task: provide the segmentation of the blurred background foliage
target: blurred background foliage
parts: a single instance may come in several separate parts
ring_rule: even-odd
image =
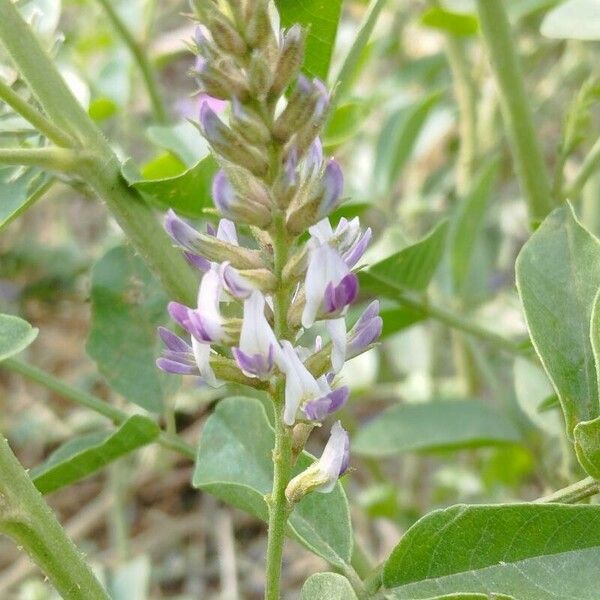
[[[345,166],[347,202],[337,216],[360,216],[376,233],[365,262],[372,264],[409,247],[398,271],[363,276],[363,297],[381,296],[385,326],[381,346],[347,365],[342,374],[353,395],[341,418],[353,435],[353,474],[345,479],[357,538],[378,561],[388,555],[403,531],[427,511],[450,504],[530,500],[583,476],[563,435],[564,427],[552,389],[542,369],[527,358],[527,334],[515,286],[514,260],[529,234],[529,219],[509,152],[497,94],[478,32],[479,24],[470,0],[448,0],[438,3],[385,1],[373,33],[335,92],[337,104],[326,129],[324,145]],[[39,337],[27,351],[26,361],[131,413],[150,411],[195,445],[217,400],[239,392],[233,386],[212,390],[187,380],[175,389],[153,367],[159,348],[153,329],[166,321],[166,298],[153,275],[133,253],[105,209],[80,184],[30,168],[1,167],[0,172],[0,309],[23,317],[40,329]],[[186,47],[195,32],[184,1],[29,0],[19,2],[74,92],[126,162],[124,176],[160,211],[170,205],[189,218],[214,219],[209,193],[214,164],[194,125],[200,103],[190,71],[195,59]],[[179,456],[149,445],[95,475],[49,496],[50,502],[110,585],[114,600],[153,598],[260,598],[265,527],[190,486],[192,464]],[[599,43],[600,15],[592,10],[582,22],[586,1],[507,0],[506,4],[520,55],[539,139],[558,194],[591,147],[600,124]],[[5,370],[0,371],[1,425],[25,466],[37,466],[66,441],[105,429],[103,417],[71,405],[64,397]],[[0,598],[27,600],[53,598],[50,588],[8,540],[0,541]],[[337,33],[328,81],[333,82],[368,10],[366,1],[345,0]],[[574,199],[576,213],[591,231],[600,234],[600,175],[594,175]],[[0,103],[1,145],[38,145],[43,142],[27,123]],[[285,554],[286,589],[299,589],[305,577],[325,564],[291,543]],[[158,101],[152,101],[135,58],[107,11],[114,10],[155,72]],[[0,76],[21,93],[27,94],[9,60],[0,51]],[[314,53],[311,69],[325,76],[322,51]],[[494,344],[493,333],[515,341],[509,349]],[[416,273],[409,265],[417,251]],[[575,3],[579,22],[568,10]]]

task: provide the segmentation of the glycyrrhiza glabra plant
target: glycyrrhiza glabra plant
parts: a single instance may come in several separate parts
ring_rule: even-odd
[[[377,300],[368,307],[352,329],[347,331],[346,311],[358,296],[356,268],[370,241],[371,229],[362,230],[358,219],[340,219],[334,229],[328,218],[343,199],[343,175],[338,162],[325,156],[319,134],[328,114],[329,92],[323,82],[300,74],[305,32],[299,25],[278,32],[274,29],[267,0],[227,3],[222,9],[210,2],[198,3],[200,19],[194,44],[198,57],[195,73],[202,95],[198,127],[210,144],[220,168],[213,180],[212,196],[220,218],[218,225],[199,232],[170,210],[165,219],[166,230],[201,274],[196,307],[173,302],[168,306],[171,317],[185,332],[184,338],[165,328],[159,331],[166,348],[157,365],[166,372],[199,376],[212,387],[229,380],[268,390],[275,412],[274,480],[272,492],[267,499],[269,518],[265,599],[279,599],[282,551],[288,517],[303,497],[312,492],[329,493],[349,465],[349,437],[337,420],[320,459],[306,470],[293,476],[294,465],[312,430],[347,402],[349,390],[337,376],[346,360],[368,350],[382,332]],[[316,330],[326,333],[324,341]]]

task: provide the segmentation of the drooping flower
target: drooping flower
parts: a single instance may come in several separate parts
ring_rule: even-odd
[[[248,376],[263,379],[270,377],[275,364],[279,362],[281,351],[274,333],[265,316],[265,299],[262,293],[255,290],[244,303],[244,312],[239,346],[232,349],[233,356],[242,372]]]
[[[327,494],[333,490],[337,481],[348,470],[350,446],[349,437],[338,420],[332,427],[329,439],[320,458],[304,471],[290,481],[286,489],[286,497],[290,503],[295,504],[307,494],[314,491]]]
[[[284,422],[290,426],[294,424],[300,409],[308,420],[321,420],[339,408],[347,401],[349,389],[345,386],[332,390],[325,375],[316,380],[302,362],[291,343],[285,339],[282,343],[281,369],[286,375],[285,390]]]

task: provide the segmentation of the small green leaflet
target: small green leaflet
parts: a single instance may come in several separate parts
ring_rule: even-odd
[[[516,443],[520,441],[520,434],[508,419],[480,401],[472,400],[441,400],[439,401],[395,406],[381,413],[359,430],[353,442],[352,452],[362,455],[376,457],[384,457],[409,452],[456,449]]]
[[[149,418],[139,415],[134,415],[126,420],[117,430],[97,432],[70,440],[51,454],[47,461],[32,471],[32,478],[35,485],[41,493],[46,494],[76,482],[96,472],[115,460],[139,448],[152,442],[158,437],[160,430],[159,426]]]
[[[303,69],[308,75],[327,81],[330,64],[341,14],[342,0],[274,0],[280,15],[282,27],[287,28],[298,23],[308,29],[305,52],[305,59]]]
[[[452,12],[444,9],[438,6],[432,6],[423,13],[420,19],[421,24],[427,27],[440,30],[445,31],[455,36],[462,37],[475,35],[478,31],[479,27],[478,20],[475,16],[469,14]]]
[[[448,227],[448,223],[445,219],[437,225],[424,239],[373,265],[359,274],[361,290],[374,295],[380,295],[393,299],[397,299],[401,293],[408,290],[421,292],[425,290],[438,267],[443,254]]]
[[[532,341],[545,369],[559,396],[570,437],[577,422],[592,420],[600,415],[596,369],[590,334],[590,321],[595,297],[600,285],[600,242],[578,222],[570,204],[556,209],[548,216],[523,247],[516,261],[516,281]]]
[[[130,401],[150,411],[161,411],[166,398],[171,393],[178,380],[159,371],[154,363],[160,352],[156,328],[167,320],[166,304],[167,299],[159,283],[140,257],[134,254],[130,248],[121,246],[111,250],[96,263],[92,271],[91,301],[92,305],[92,321],[86,349],[90,357],[96,361],[99,370],[113,389]]]
[[[34,341],[39,333],[38,329],[33,327],[26,321],[18,317],[4,314],[0,314],[0,361],[4,360],[22,351]]]
[[[384,567],[383,579],[385,587],[393,589],[392,597],[398,600],[419,600],[452,593],[504,594],[522,600],[597,600],[597,566],[600,559],[600,507],[577,505],[530,504],[455,506],[428,514],[411,527],[394,550]]]
[[[272,450],[274,446],[274,434],[262,405],[257,399],[237,397],[222,400],[206,423],[201,437],[193,480],[194,485],[263,520],[267,520],[267,506],[263,497],[272,491]],[[331,563],[342,567],[350,562],[353,542],[349,511],[346,497],[339,483],[330,494],[311,493],[299,503],[290,517],[290,533],[310,550]],[[299,459],[295,469],[296,474],[308,467],[314,460],[305,452]]]
[[[303,586],[299,600],[358,600],[348,580],[341,575],[333,573],[317,573],[308,578]]]

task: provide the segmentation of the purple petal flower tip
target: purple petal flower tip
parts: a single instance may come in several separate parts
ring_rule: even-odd
[[[184,305],[175,301],[171,301],[168,305],[168,311],[171,318],[181,326],[187,330],[189,326],[189,313],[191,309]]]
[[[373,343],[378,339],[381,334],[383,325],[383,321],[379,314],[379,302],[375,299],[367,308],[363,313],[348,335],[348,340],[347,351],[349,357],[354,357],[363,352]]]
[[[343,258],[349,268],[353,268],[364,254],[370,242],[372,235],[372,231],[369,227],[353,246],[346,252],[344,254]]]
[[[302,409],[307,418],[311,420],[320,421],[339,409],[346,403],[349,395],[349,389],[346,385],[332,391],[323,397],[307,402]]]
[[[211,106],[211,103],[206,99],[201,102],[199,118],[205,137],[210,141],[221,139],[221,131],[220,131],[222,124],[218,116]]]
[[[159,327],[158,330],[159,335],[165,345],[170,351],[177,352],[190,352],[192,349],[190,345],[170,330],[164,327]]]
[[[347,306],[353,303],[358,295],[359,285],[358,278],[355,273],[349,273],[343,277],[339,284],[335,286],[331,281],[327,286],[325,292],[323,305],[326,313],[331,314],[337,313]]]
[[[182,219],[171,209],[166,212],[164,224],[165,229],[169,235],[175,242],[184,247],[189,249],[193,248],[193,243],[197,240],[199,233],[192,227]]]
[[[336,206],[342,194],[344,182],[343,173],[340,166],[335,160],[331,159],[327,164],[324,171],[322,181],[323,192],[320,209],[320,214],[323,218],[330,213]]]
[[[195,366],[187,364],[177,361],[166,358],[160,358],[156,359],[156,366],[163,371],[172,374],[180,374],[185,375],[198,374],[197,369]]]
[[[227,213],[235,200],[235,193],[224,171],[220,170],[216,174],[213,179],[212,192],[214,202],[217,208],[223,213]]]
[[[210,269],[210,262],[205,258],[201,256],[188,251],[184,251],[184,256],[188,262],[190,264],[194,267],[200,271],[204,273]]]
[[[270,374],[273,368],[274,360],[274,350],[273,346],[270,346],[268,356],[259,353],[252,355],[245,354],[240,348],[233,348],[232,353],[240,369],[246,374],[260,378],[265,378]]]

